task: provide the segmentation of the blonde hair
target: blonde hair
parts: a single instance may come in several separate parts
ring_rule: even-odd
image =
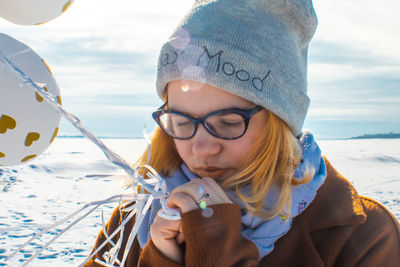
[[[224,189],[235,190],[239,198],[244,204],[246,209],[250,214],[260,216],[265,219],[269,219],[281,214],[290,217],[291,187],[297,185],[309,182],[314,174],[312,170],[307,170],[305,176],[301,181],[293,177],[294,171],[301,159],[301,149],[298,142],[285,122],[271,112],[267,112],[265,126],[250,150],[247,162],[244,163],[245,168],[235,175],[225,180],[221,185]],[[149,151],[149,147],[138,160],[136,165],[149,163],[156,171],[165,176],[170,176],[182,162],[174,143],[173,138],[169,136],[158,126],[151,137],[151,155],[148,162]],[[281,189],[281,193],[274,209],[267,212],[262,211],[264,200],[272,185],[278,185]],[[250,186],[251,190],[249,195],[244,194],[239,190],[244,186]]]

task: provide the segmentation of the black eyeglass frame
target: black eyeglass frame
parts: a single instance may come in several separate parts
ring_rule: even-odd
[[[220,139],[227,140],[234,140],[239,138],[243,136],[247,131],[250,120],[255,114],[264,109],[263,107],[258,105],[252,108],[245,110],[246,109],[235,108],[219,110],[210,113],[201,118],[196,119],[187,114],[175,111],[171,111],[167,109],[164,109],[167,104],[168,103],[164,103],[160,108],[152,113],[152,117],[162,130],[172,137],[179,140],[187,140],[192,138],[196,133],[198,129],[198,125],[202,124],[205,129],[213,136]],[[214,132],[205,124],[205,120],[209,117],[216,114],[223,114],[225,113],[234,113],[240,115],[244,120],[245,126],[244,130],[242,134],[236,137],[230,138],[220,137]],[[194,125],[193,135],[184,138],[178,137],[174,135],[162,126],[160,119],[161,114],[162,115],[166,113],[175,114],[185,117],[190,120]]]

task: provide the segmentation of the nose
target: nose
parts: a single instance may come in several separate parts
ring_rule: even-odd
[[[195,135],[195,136],[192,137],[192,152],[196,158],[201,159],[206,159],[207,157],[214,156],[221,152],[222,148],[221,142],[224,141],[213,136],[205,129],[203,125],[200,124]]]

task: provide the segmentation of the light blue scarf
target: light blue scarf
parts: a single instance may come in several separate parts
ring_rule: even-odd
[[[287,218],[282,216],[278,216],[266,221],[261,218],[243,212],[242,219],[242,235],[246,238],[251,240],[257,247],[261,258],[268,254],[273,250],[275,242],[289,231],[292,223],[293,218],[302,213],[309,205],[313,201],[318,189],[323,183],[326,177],[326,167],[319,148],[315,141],[311,132],[305,130],[299,139],[302,150],[302,160],[296,169],[294,175],[295,179],[303,179],[306,169],[315,169],[315,174],[311,181],[307,183],[292,187],[291,217]],[[150,237],[150,227],[158,211],[161,207],[159,200],[154,200],[150,211],[146,215],[138,232],[138,239],[141,247],[144,247]],[[198,176],[192,173],[184,163],[176,170],[172,176],[165,179],[168,191],[171,192],[174,188],[190,181]],[[280,191],[278,186],[273,186],[264,200],[263,211],[272,210],[279,197]],[[234,203],[244,207],[234,192],[227,192]],[[243,191],[245,194],[246,187]]]

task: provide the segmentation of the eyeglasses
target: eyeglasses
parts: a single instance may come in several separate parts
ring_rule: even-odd
[[[156,111],[151,114],[156,122],[167,134],[176,139],[185,140],[192,138],[196,133],[200,122],[208,132],[215,137],[226,140],[233,140],[239,138],[244,135],[248,127],[251,117],[264,108],[260,106],[257,106],[247,110],[236,108],[220,110],[212,112],[201,118],[196,119],[186,114],[180,112],[164,109],[167,103],[165,103]]]

